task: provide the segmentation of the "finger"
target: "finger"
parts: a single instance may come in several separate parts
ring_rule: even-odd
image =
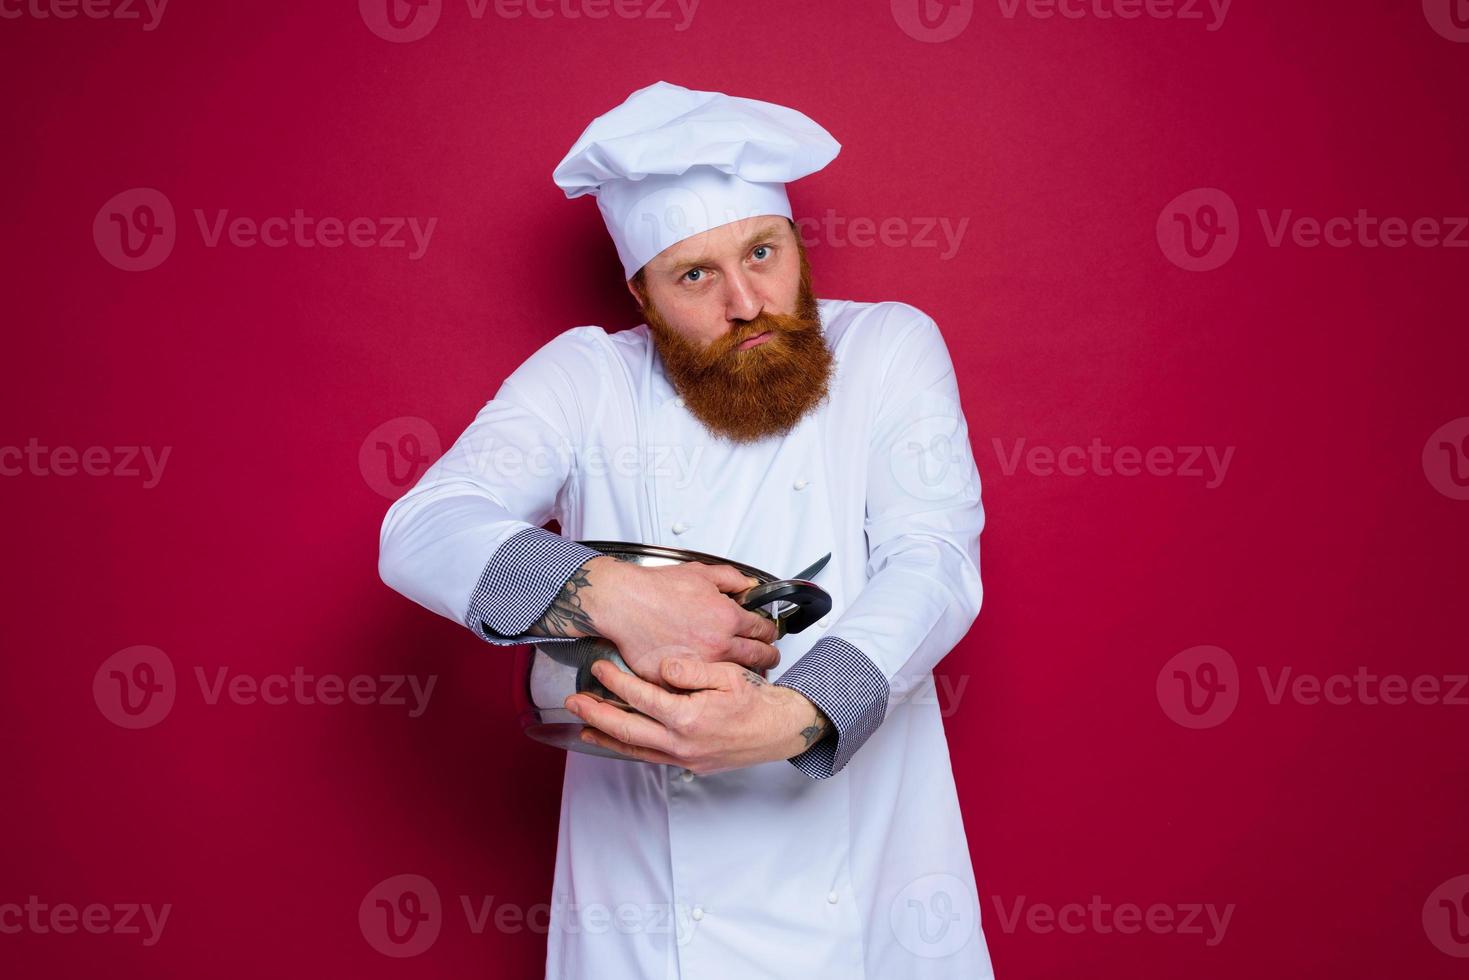
[[[736,635],[763,641],[767,643],[773,642],[777,637],[778,632],[776,624],[773,619],[750,610],[743,610],[736,631]]]
[[[695,658],[667,658],[662,662],[661,671],[665,680],[672,686],[689,691],[716,689],[728,689],[730,685],[730,667],[721,663],[706,663]]]
[[[742,592],[760,584],[758,579],[745,575],[729,564],[698,564],[693,566],[705,577],[712,581],[721,592],[730,593]]]
[[[753,670],[764,670],[778,665],[780,661],[780,651],[775,647],[762,641],[741,637],[732,637],[728,653],[724,659],[728,662],[735,663]]]
[[[630,757],[636,760],[652,763],[678,766],[683,767],[683,762],[668,754],[652,749],[623,742],[592,728],[583,729],[580,740]]]
[[[669,656],[698,656],[694,648],[680,643],[660,644],[650,650],[641,651],[636,658],[624,658],[633,673],[644,680],[657,684],[661,682],[660,664],[663,659]],[[591,694],[587,690],[580,693]]]
[[[614,694],[633,707],[669,726],[676,719],[685,699],[678,695],[670,694],[661,687],[639,677],[621,670],[607,661],[599,661],[591,667],[593,675]]]
[[[623,742],[662,750],[670,747],[670,733],[664,725],[644,715],[587,699],[580,695],[572,695],[565,701],[565,706],[588,725],[598,729]]]

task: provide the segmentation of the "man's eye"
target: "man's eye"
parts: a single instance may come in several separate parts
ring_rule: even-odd
[[[756,246],[752,253],[756,258],[764,260],[766,254],[760,254],[763,253],[769,254],[770,246],[766,245]]]
[[[684,278],[691,282],[697,282],[702,276],[702,270],[698,269],[693,269],[685,274]]]

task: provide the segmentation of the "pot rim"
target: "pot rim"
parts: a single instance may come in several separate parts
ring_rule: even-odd
[[[752,577],[760,580],[762,584],[779,581],[778,577],[756,567],[734,560],[694,550],[658,545],[652,545],[633,542],[602,540],[583,540],[578,543],[598,551],[609,554],[621,553],[697,562],[714,565],[729,565]]]

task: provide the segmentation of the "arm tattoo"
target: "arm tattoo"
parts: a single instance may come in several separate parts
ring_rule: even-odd
[[[816,708],[813,723],[804,728],[800,733],[807,749],[831,731],[830,722],[819,708]]]
[[[576,571],[558,593],[544,614],[527,631],[527,635],[556,637],[598,636],[597,631],[588,612],[582,606],[581,592],[592,587],[585,564]]]

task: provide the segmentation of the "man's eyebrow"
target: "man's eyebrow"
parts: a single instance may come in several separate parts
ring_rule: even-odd
[[[780,228],[779,223],[770,223],[748,236],[743,245],[741,251],[746,251],[754,246],[762,240],[774,237],[779,234]],[[679,274],[691,268],[711,264],[714,260],[708,256],[686,260],[678,263],[668,269],[668,275]]]

